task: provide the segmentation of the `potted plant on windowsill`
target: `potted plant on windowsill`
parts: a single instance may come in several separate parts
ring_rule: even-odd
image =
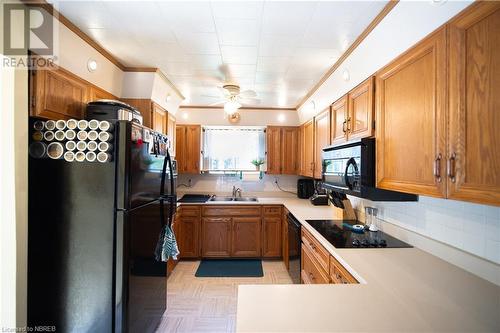
[[[250,162],[256,167],[256,171],[260,171],[261,166],[266,162],[262,159],[255,159]]]

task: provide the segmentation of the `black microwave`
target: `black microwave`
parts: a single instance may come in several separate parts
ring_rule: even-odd
[[[322,156],[322,185],[324,189],[351,195],[376,201],[418,201],[418,196],[416,195],[376,188],[375,171],[376,173],[375,144],[375,138],[365,138],[358,141],[342,145],[327,147],[323,149]]]

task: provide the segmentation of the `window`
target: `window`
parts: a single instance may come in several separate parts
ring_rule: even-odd
[[[255,171],[255,166],[251,163],[252,160],[265,159],[265,128],[257,127],[205,127],[203,130],[203,169],[210,171]]]

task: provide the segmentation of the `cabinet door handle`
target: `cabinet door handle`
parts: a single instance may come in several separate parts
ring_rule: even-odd
[[[314,169],[314,162],[311,162],[310,165],[311,165],[310,170],[313,171]]]
[[[312,281],[316,280],[315,279],[314,275],[311,273],[309,273],[309,276],[311,280]]]
[[[346,133],[346,130],[347,120],[344,120],[342,127],[343,132]]]
[[[350,116],[347,120],[347,132],[350,132],[351,130],[350,126],[351,120]]]
[[[448,160],[447,171],[449,179],[450,177],[451,182],[455,183],[456,179],[456,154],[454,153],[453,152]]]
[[[441,153],[439,153],[434,162],[434,175],[437,181],[437,182],[441,182],[441,161],[442,157]]]

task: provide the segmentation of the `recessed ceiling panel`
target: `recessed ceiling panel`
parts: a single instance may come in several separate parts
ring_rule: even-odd
[[[284,107],[295,107],[298,103],[385,6],[385,1],[223,1],[51,1],[60,12],[125,65],[131,67],[159,67],[187,98],[184,105],[208,105],[217,101],[220,92],[217,88],[228,82],[240,85],[242,90],[254,88],[261,103],[247,106]]]

